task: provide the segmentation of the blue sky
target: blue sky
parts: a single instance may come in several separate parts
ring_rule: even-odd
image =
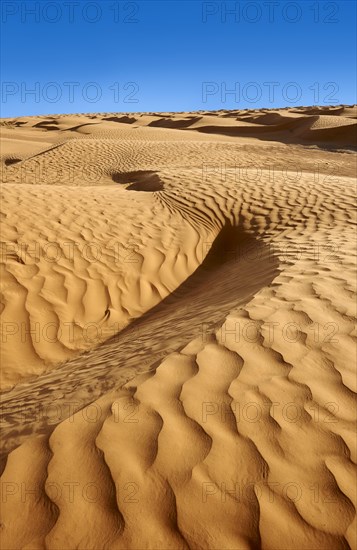
[[[1,1],[2,44],[1,63],[2,72],[1,117],[51,113],[96,112],[175,111],[254,108],[301,105],[355,103],[356,31],[356,4],[353,0],[329,2],[311,0],[296,2],[272,0],[231,2],[171,1],[139,1],[131,2],[67,0],[61,1]]]

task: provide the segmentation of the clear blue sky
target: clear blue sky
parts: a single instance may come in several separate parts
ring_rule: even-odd
[[[356,4],[353,0],[329,2],[311,0],[296,2],[272,0],[228,2],[174,1],[141,1],[131,2],[66,0],[62,1],[1,1],[2,46],[1,61],[2,72],[1,117],[51,113],[96,112],[174,111],[272,107],[298,105],[356,103]]]

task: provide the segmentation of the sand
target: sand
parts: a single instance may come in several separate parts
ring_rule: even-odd
[[[25,117],[1,120],[2,213],[1,384],[2,430],[1,463],[1,544],[3,549],[256,549],[357,549],[356,524],[356,224],[356,106],[293,108],[295,109],[177,113],[103,113]]]

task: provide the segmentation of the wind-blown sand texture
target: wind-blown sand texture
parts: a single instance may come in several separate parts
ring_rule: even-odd
[[[5,549],[256,549],[356,549],[356,256],[356,105],[268,110],[179,113],[106,113],[28,117],[1,120],[2,210],[2,287],[1,310],[2,346],[1,546]]]

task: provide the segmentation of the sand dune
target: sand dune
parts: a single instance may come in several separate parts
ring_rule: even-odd
[[[356,549],[356,320],[355,111],[354,106],[252,111],[177,113],[102,113],[6,119],[2,125],[2,325],[2,480],[1,532],[3,548],[95,549],[102,548],[139,549]]]

